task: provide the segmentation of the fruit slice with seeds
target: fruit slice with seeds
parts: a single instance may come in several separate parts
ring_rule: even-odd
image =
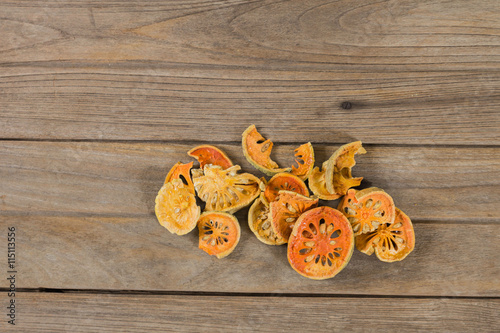
[[[288,191],[279,191],[279,194],[275,200],[270,203],[270,219],[273,231],[279,236],[287,242],[294,226],[297,220],[303,213],[312,208],[317,207],[318,203],[318,198],[310,198],[294,192]]]
[[[167,183],[174,179],[181,179],[186,186],[187,184],[189,191],[193,194],[195,194],[194,186],[190,175],[190,170],[193,166],[193,162],[192,162],[185,164],[180,163],[182,162],[177,162],[170,170],[167,175],[164,183]]]
[[[273,230],[269,216],[269,208],[259,196],[254,202],[250,208],[248,214],[248,222],[250,229],[260,241],[266,244],[271,245],[279,245],[284,244],[287,242],[276,234]]]
[[[237,174],[241,167],[236,165],[224,170],[221,166],[205,165],[202,175],[198,175],[193,180],[196,191],[201,200],[206,202],[205,211],[223,211],[233,213],[244,207],[248,206],[260,193],[260,180],[252,174],[247,173]]]
[[[326,187],[326,182],[325,178],[327,161],[325,161],[322,166],[321,172],[319,167],[315,167],[311,173],[308,180],[309,183],[309,187],[313,193],[321,199],[326,200],[333,200],[338,199],[342,195],[334,193],[329,193]]]
[[[218,259],[225,257],[231,253],[239,242],[241,232],[239,223],[235,216],[221,212],[204,212],[200,217],[198,221],[199,237],[199,248],[201,249],[210,255],[215,255]]]
[[[251,125],[242,133],[242,144],[244,156],[254,167],[269,176],[282,172],[287,172],[291,171],[291,168],[279,168],[278,164],[270,158],[273,145],[272,141],[268,139],[267,140],[256,130],[255,125]]]
[[[218,165],[225,169],[230,168],[228,167],[234,166],[232,162],[229,158],[223,151],[216,147],[211,145],[200,145],[188,151],[188,155],[193,157],[197,159],[200,164],[201,170],[207,164]]]
[[[395,210],[395,218],[394,223],[390,224],[389,223],[381,224],[375,231],[365,234],[360,235],[356,237],[356,245],[357,249],[366,254],[371,255],[374,251],[379,260],[386,262],[394,262],[403,260],[414,249],[415,241],[415,237],[413,227],[410,219],[407,215],[397,208]]]
[[[190,192],[189,188],[179,179],[174,179],[162,186],[155,200],[155,213],[160,224],[172,233],[180,235],[184,235],[193,230],[200,215],[200,208],[196,204],[196,199],[194,194]]]
[[[353,189],[349,190],[347,194],[340,202],[338,208],[348,219],[353,229],[355,236],[375,231],[381,224],[392,224],[395,216],[395,206],[391,196],[381,189],[373,187],[358,191]]]
[[[290,173],[278,173],[271,178],[267,184],[264,192],[264,196],[267,202],[270,203],[275,200],[275,199],[278,194],[278,192],[283,190],[295,192],[302,195],[309,197],[309,192],[304,182],[298,177]]]
[[[315,159],[314,155],[314,151],[311,143],[309,142],[302,145],[295,150],[295,157],[296,157],[295,161],[298,167],[292,166],[292,173],[304,181],[309,177],[314,167]]]
[[[287,252],[288,256],[288,260],[293,269],[302,275],[309,278],[318,280],[331,278],[340,272],[347,264],[351,258],[354,246],[354,239],[351,227],[344,215],[339,210],[324,206],[311,209],[300,216],[295,225],[289,239]]]
[[[327,162],[325,177],[325,183],[327,191],[332,194],[346,195],[348,188],[359,186],[363,178],[362,177],[352,178],[352,168],[356,163],[354,157],[357,154],[365,154],[366,150],[362,146],[361,141],[357,141],[342,146],[334,152],[334,153]]]

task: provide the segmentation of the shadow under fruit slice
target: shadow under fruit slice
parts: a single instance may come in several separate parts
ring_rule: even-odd
[[[280,172],[287,172],[291,171],[291,168],[279,168],[278,164],[270,158],[273,145],[272,141],[268,139],[267,140],[256,130],[255,125],[251,125],[242,133],[242,146],[244,155],[249,162],[256,168],[267,175],[270,176]]]
[[[297,221],[290,236],[287,252],[288,256],[288,260],[293,269],[302,275],[309,278],[318,280],[331,278],[340,272],[347,264],[351,258],[354,246],[354,239],[351,227],[344,215],[339,211],[330,207],[323,206],[311,209],[301,215]]]
[[[375,230],[384,224],[392,224],[395,216],[395,206],[391,196],[381,189],[373,187],[358,191],[353,189],[349,190],[347,194],[340,202],[338,208],[348,219],[353,229],[355,236],[371,232]]]
[[[230,168],[228,167],[234,166],[232,162],[229,158],[223,151],[216,147],[211,145],[200,145],[188,151],[188,155],[193,157],[197,159],[200,164],[201,170],[207,164],[218,165],[225,169]]]
[[[278,173],[271,178],[267,184],[264,192],[264,196],[268,203],[272,203],[278,195],[278,192],[283,190],[295,192],[302,195],[309,197],[309,192],[304,182],[298,177],[292,174],[288,173]]]
[[[310,198],[294,192],[288,191],[279,191],[279,194],[274,201],[270,202],[270,211],[269,216],[273,231],[279,236],[287,242],[294,226],[297,220],[303,213],[312,208],[317,207],[318,203],[318,198]]]
[[[182,162],[177,162],[170,170],[166,177],[165,182],[166,183],[167,183],[174,179],[180,179],[188,186],[189,190],[192,194],[195,194],[194,186],[190,175],[190,170],[193,166],[193,162],[192,162],[185,164],[180,163]]]
[[[348,188],[359,186],[363,178],[362,177],[352,178],[352,168],[356,163],[354,157],[355,154],[365,154],[366,150],[362,146],[361,141],[357,141],[342,146],[334,152],[334,153],[327,162],[326,168],[325,181],[326,188],[329,193],[334,193],[342,195],[346,195]]]
[[[189,188],[179,179],[174,179],[162,186],[155,200],[155,213],[160,224],[172,233],[180,235],[186,234],[193,230],[200,215],[200,208],[196,204],[196,199],[194,194],[190,192]]]
[[[223,211],[233,213],[240,209],[249,205],[260,193],[260,180],[252,174],[247,173],[237,174],[237,171],[241,169],[240,166],[236,165],[224,170],[221,166],[205,165],[203,175],[195,177],[193,180],[196,191],[201,200],[206,202],[205,211]]]
[[[200,217],[198,221],[199,237],[199,248],[201,249],[210,255],[214,255],[220,259],[230,254],[234,249],[238,243],[240,238],[240,226],[235,216],[221,212],[204,212]]]
[[[276,234],[271,226],[271,222],[269,218],[269,207],[264,203],[259,196],[254,202],[250,208],[248,214],[248,222],[250,229],[255,235],[257,239],[266,244],[271,245],[281,245],[286,243],[286,241]]]
[[[311,143],[309,142],[302,145],[295,150],[295,157],[296,157],[295,161],[299,167],[292,166],[292,173],[304,181],[309,177],[314,167],[315,158],[314,157],[314,151]]]
[[[357,236],[355,241],[357,249],[370,256],[374,251],[379,260],[386,262],[402,261],[414,249],[415,241],[415,237],[413,227],[411,221],[407,215],[397,208],[395,210],[395,220],[393,224],[381,224],[375,231]]]

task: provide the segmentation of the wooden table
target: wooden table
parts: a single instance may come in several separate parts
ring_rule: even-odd
[[[32,1],[0,1],[0,153],[1,315],[0,331],[38,332],[289,331],[398,331],[498,332],[500,328],[500,86],[500,8],[497,0],[416,1],[233,0],[155,1]],[[154,199],[170,167],[177,161],[190,162],[187,149],[205,142],[219,146],[245,171],[261,176],[243,157],[240,141],[242,131],[252,123],[275,143],[274,158],[281,165],[290,165],[295,147],[310,140],[314,146],[318,166],[340,145],[361,139],[368,153],[358,158],[353,174],[365,177],[362,187],[377,186],[386,190],[415,223],[416,249],[403,262],[388,264],[356,251],[347,267],[332,280],[314,281],[296,275],[287,262],[285,248],[262,245],[247,228],[246,209],[237,214],[242,226],[241,242],[231,256],[218,261],[197,248],[196,231],[182,237],[173,235],[159,225],[154,214]],[[8,227],[15,227],[16,259],[16,327],[7,324],[8,289],[7,244]]]

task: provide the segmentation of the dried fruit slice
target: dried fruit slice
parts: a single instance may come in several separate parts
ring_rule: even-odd
[[[380,225],[393,223],[395,214],[395,206],[391,196],[381,189],[373,187],[358,191],[353,189],[349,190],[346,196],[340,201],[338,208],[348,219],[353,229],[355,236],[376,230]]]
[[[342,195],[346,194],[348,189],[360,185],[363,178],[362,177],[352,178],[352,168],[356,163],[354,157],[355,154],[365,154],[366,150],[362,146],[361,141],[357,141],[342,146],[334,152],[334,153],[327,162],[325,178],[325,182],[326,188],[329,193],[334,193]]]
[[[313,169],[315,160],[314,155],[314,151],[311,143],[309,142],[302,145],[295,150],[295,157],[296,157],[295,161],[299,167],[292,166],[292,174],[298,176],[301,180],[305,181],[310,175]]]
[[[270,203],[270,212],[269,214],[273,231],[287,242],[294,226],[298,218],[306,211],[312,208],[317,207],[319,198],[310,198],[291,191],[279,191],[279,194],[275,200]]]
[[[204,212],[200,217],[198,221],[199,237],[199,248],[201,249],[210,255],[215,255],[218,259],[225,257],[231,253],[239,242],[240,236],[240,226],[235,216],[221,212]]]
[[[194,186],[189,172],[193,165],[193,162],[192,162],[185,164],[180,163],[182,162],[177,162],[170,170],[167,175],[165,181],[165,183],[167,183],[174,179],[180,179],[188,186],[189,190],[192,194],[195,194]]]
[[[267,175],[270,176],[280,172],[287,172],[291,171],[291,168],[279,168],[278,164],[272,160],[270,157],[273,145],[272,141],[268,139],[267,140],[256,130],[255,125],[251,125],[242,133],[242,142],[243,152],[247,160],[256,168]]]
[[[318,166],[314,168],[308,180],[309,184],[309,187],[313,193],[321,199],[326,200],[333,200],[338,199],[342,195],[334,193],[329,193],[326,187],[325,177],[327,161],[325,161],[322,166],[321,172]]]
[[[241,169],[240,166],[236,165],[224,170],[221,166],[205,165],[204,170],[204,175],[196,177],[193,180],[196,191],[201,200],[206,202],[205,211],[223,211],[233,213],[240,209],[249,205],[260,193],[260,180],[252,174],[247,173],[237,174],[237,171]]]
[[[289,173],[278,173],[271,178],[267,184],[264,192],[264,196],[268,203],[274,201],[279,191],[284,190],[290,191],[298,193],[307,197],[309,196],[309,192],[304,182],[298,177]]]
[[[159,223],[172,233],[183,235],[193,230],[200,215],[200,208],[196,204],[196,199],[194,194],[190,192],[189,188],[179,179],[174,179],[162,186],[155,200],[155,212]]]
[[[271,245],[279,245],[284,244],[287,242],[279,236],[275,234],[271,225],[271,221],[268,219],[269,215],[269,208],[259,196],[254,202],[250,208],[248,214],[248,222],[250,229],[260,241],[266,244]]]
[[[225,169],[229,168],[229,167],[233,166],[233,163],[223,151],[216,147],[211,145],[200,145],[188,151],[188,155],[193,157],[197,159],[200,164],[201,170],[207,164],[218,165]]]
[[[294,270],[306,277],[318,280],[331,278],[340,272],[347,264],[351,258],[354,246],[354,239],[352,230],[350,224],[340,211],[329,207],[324,206],[311,209],[300,216],[295,225],[289,239],[287,252],[288,256],[288,260]]]
[[[393,224],[381,224],[375,231],[365,234],[356,237],[356,247],[363,253],[370,255],[375,251],[375,252],[379,260],[386,262],[393,262],[403,260],[414,249],[415,239],[413,227],[410,218],[396,207],[395,220]]]

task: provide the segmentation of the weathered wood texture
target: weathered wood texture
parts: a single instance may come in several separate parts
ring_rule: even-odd
[[[221,332],[342,332],[420,332],[424,331],[469,332],[494,332],[500,330],[500,299],[417,299],[395,298],[370,298],[366,299],[341,297],[329,298],[266,297],[172,296],[72,294],[18,293],[19,309],[18,328],[15,332],[196,332],[204,331]],[[8,326],[2,321],[0,328]]]
[[[5,1],[0,4],[0,138],[72,139],[138,139],[234,141],[251,122],[280,142],[341,142],[356,138],[371,143],[498,145],[500,141],[499,91],[500,71],[500,9],[496,0],[421,1],[336,1],[316,0],[212,1],[85,1]],[[345,100],[352,103],[350,110],[339,107]]]
[[[17,288],[106,289],[219,292],[345,294],[449,296],[500,296],[500,263],[497,259],[500,248],[500,236],[493,225],[426,223],[415,223],[416,249],[402,262],[388,264],[356,251],[347,267],[333,279],[321,281],[310,280],[299,275],[289,265],[286,256],[286,246],[269,246],[259,242],[249,229],[244,214],[237,214],[242,228],[241,240],[233,253],[225,259],[212,258],[198,248],[198,238],[196,230],[185,236],[172,235],[156,221],[155,217],[148,218],[9,216],[0,216],[0,222],[3,230],[7,226],[16,226],[16,235],[19,279]],[[0,287],[7,287],[8,280],[0,279]],[[1,239],[0,248],[6,248],[4,235]]]
[[[178,161],[195,161],[185,153],[195,145],[179,145],[155,143],[90,143],[68,142],[29,142],[3,141],[0,145],[0,208],[2,212],[20,212],[24,214],[53,213],[113,214],[118,215],[154,214],[154,199],[169,169]],[[367,154],[356,157],[357,163],[353,170],[353,175],[366,177],[363,186],[377,186],[384,189],[393,196],[396,204],[414,220],[483,221],[495,223],[500,221],[500,214],[497,208],[500,201],[500,148],[402,147],[380,146],[367,146]],[[240,145],[220,145],[235,163],[242,165],[244,171],[262,175],[245,160]],[[277,161],[284,165],[290,165],[293,161],[293,150],[296,146],[276,145],[274,149]],[[316,145],[315,151],[318,165],[328,158],[340,145]],[[337,201],[329,203],[336,205]]]

